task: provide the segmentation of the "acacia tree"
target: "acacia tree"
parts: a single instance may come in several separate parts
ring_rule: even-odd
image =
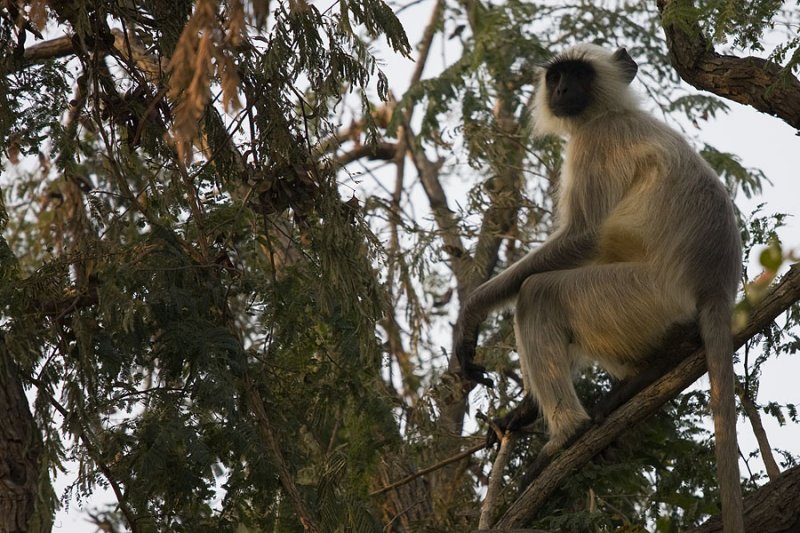
[[[107,530],[462,531],[478,528],[478,511],[493,452],[482,452],[484,427],[463,426],[477,407],[501,414],[522,397],[508,313],[486,326],[479,355],[500,377],[496,390],[473,394],[450,356],[449,321],[472,289],[546,236],[561,163],[561,141],[530,138],[527,112],[535,69],[553,51],[578,40],[626,46],[643,65],[640,85],[663,112],[697,121],[728,109],[723,98],[737,99],[797,126],[800,93],[793,72],[798,41],[792,34],[760,60],[716,53],[715,43],[730,42],[738,53],[763,52],[762,33],[779,22],[793,28],[798,15],[769,1],[751,2],[747,11],[721,1],[699,9],[684,1],[594,4],[432,2],[388,5],[379,0],[330,3],[198,0],[130,2],[6,2],[0,10],[2,61],[0,131],[7,157],[0,183],[0,307],[0,531],[49,530],[58,500],[110,487],[117,501],[91,515]],[[697,524],[717,510],[711,442],[699,423],[708,406],[703,391],[683,392],[704,370],[695,340],[686,330],[664,347],[678,366],[647,389],[642,383],[609,396],[610,382],[592,370],[578,384],[587,406],[600,402],[598,424],[550,463],[536,454],[544,438],[540,427],[524,437],[524,445],[505,446],[492,478],[510,487],[501,497],[492,494],[480,523],[573,530],[626,526],[675,530]],[[796,349],[798,275],[794,269],[765,300],[743,302],[739,342],[764,347],[741,379],[741,406],[757,427],[760,406],[776,417],[796,419],[794,408],[757,398],[759,369],[768,358]],[[754,497],[796,498],[794,471],[777,473],[795,464],[797,450],[784,450],[779,466],[763,433],[760,451],[771,479]],[[764,176],[696,139],[701,151],[735,193],[756,194]],[[764,263],[774,273],[783,258],[774,234],[781,217],[742,217],[748,245],[771,241]],[[777,515],[763,504],[748,507],[748,522],[792,528],[800,517]],[[54,494],[49,481],[66,464],[75,480],[66,495]],[[386,62],[409,56],[415,61],[410,80],[395,79]],[[415,30],[423,6],[429,16],[413,54],[400,21]],[[434,69],[435,49],[454,58]],[[765,480],[756,472],[744,484],[751,491]],[[714,95],[681,87],[678,76]]]

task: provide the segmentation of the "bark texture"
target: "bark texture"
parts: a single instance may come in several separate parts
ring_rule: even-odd
[[[717,53],[697,21],[682,17],[680,13],[692,13],[694,3],[687,0],[659,0],[657,4],[662,17],[666,40],[673,65],[682,79],[699,89],[708,91],[725,98],[752,107],[757,110],[779,118],[796,129],[800,129],[800,81],[776,63],[755,56],[739,57]]]
[[[16,366],[10,358],[4,339],[0,336],[0,532],[12,533],[29,531],[30,520],[34,513],[36,500],[38,493],[38,476],[41,445],[21,382],[18,377]]]
[[[744,498],[744,516],[746,531],[765,533],[792,533],[800,531],[800,515],[797,511],[800,506],[800,467],[795,467],[782,473],[774,480],[761,487],[755,492]],[[714,533],[723,531],[721,521],[717,515],[702,526],[688,531],[685,533]]]

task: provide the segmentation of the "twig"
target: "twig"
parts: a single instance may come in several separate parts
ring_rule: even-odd
[[[763,426],[760,415],[754,401],[750,397],[747,390],[737,381],[736,387],[737,393],[745,413],[749,420],[758,444],[769,480],[774,482],[780,474],[780,470],[774,458],[767,434]]]
[[[408,476],[398,481],[369,493],[370,496],[376,496],[384,493],[410,482],[417,478],[439,469],[465,458],[487,447],[483,442],[467,449],[442,461]]]
[[[500,447],[492,467],[489,480],[486,497],[482,503],[478,529],[481,530],[489,529],[492,525],[494,512],[496,510],[498,497],[502,488],[503,472],[510,458],[514,445],[516,441],[517,433],[506,431],[500,439]]]

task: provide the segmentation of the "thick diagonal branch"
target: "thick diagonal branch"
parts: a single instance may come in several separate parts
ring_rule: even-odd
[[[671,370],[610,415],[598,425],[592,428],[571,446],[554,459],[511,506],[495,527],[515,527],[526,524],[567,477],[584,465],[626,431],[652,414],[668,401],[675,397],[702,376],[706,371],[705,354],[703,350],[696,349]],[[735,335],[735,345],[737,349],[753,336],[766,327],[779,315],[800,299],[800,265],[795,264],[764,300],[754,310],[747,325]],[[755,531],[756,527],[747,527]]]

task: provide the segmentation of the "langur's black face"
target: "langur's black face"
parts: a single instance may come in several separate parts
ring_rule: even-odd
[[[585,60],[560,60],[548,66],[545,75],[545,80],[549,107],[554,115],[560,117],[572,117],[581,114],[590,103],[596,74],[595,69]]]

